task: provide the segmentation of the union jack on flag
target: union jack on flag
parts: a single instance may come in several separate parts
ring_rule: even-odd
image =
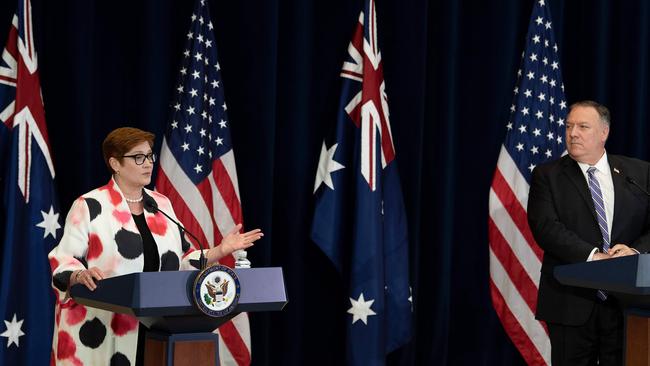
[[[176,215],[186,228],[209,246],[220,243],[223,237],[243,220],[234,155],[230,134],[230,126],[220,73],[214,34],[208,6],[205,0],[198,0],[195,4],[179,74],[175,100],[171,108],[171,118],[161,148],[160,168],[156,179],[156,189],[171,200]],[[219,358],[222,365],[249,365],[251,358],[251,347],[249,323],[247,313],[241,313],[218,329],[220,337]],[[229,256],[219,261],[234,268],[234,258]]]
[[[45,365],[50,363],[52,340],[54,298],[50,287],[51,279],[47,254],[58,240],[59,210],[54,184],[55,175],[50,150],[41,95],[38,66],[33,34],[31,4],[29,0],[19,1],[16,14],[13,18],[7,42],[0,60],[0,135],[0,181],[3,186],[3,203],[0,218],[0,236],[3,249],[0,282],[0,335],[0,365]]]
[[[390,126],[388,104],[383,73],[383,64],[377,36],[377,21],[374,0],[367,0],[360,16],[341,72],[342,90],[337,122],[332,134],[323,142],[314,190],[316,205],[312,225],[311,238],[329,258],[341,274],[347,290],[349,305],[345,319],[347,326],[346,359],[350,365],[384,365],[387,354],[409,341],[411,334],[411,299],[409,283],[409,263],[406,218]]]
[[[559,61],[558,48],[554,37],[550,11],[544,0],[539,0],[534,5],[528,30],[527,38],[510,113],[505,140],[501,148],[489,195],[489,223],[490,288],[493,305],[507,333],[525,360],[530,365],[550,365],[551,348],[547,330],[543,323],[535,319],[537,295],[543,252],[536,243],[527,222],[527,204],[532,172],[536,165],[560,158],[565,151],[564,141],[567,110]]]

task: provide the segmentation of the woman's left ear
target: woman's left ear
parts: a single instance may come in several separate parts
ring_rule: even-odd
[[[120,164],[118,160],[116,158],[112,157],[110,158],[109,159],[109,164],[113,170],[115,172],[119,172]]]

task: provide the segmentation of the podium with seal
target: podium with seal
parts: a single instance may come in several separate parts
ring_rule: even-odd
[[[91,307],[134,316],[148,328],[145,350],[145,366],[160,365],[218,365],[218,336],[211,332],[241,312],[280,311],[288,303],[282,269],[278,267],[232,269],[218,264],[200,272],[193,271],[143,272],[109,278],[99,281],[94,292],[81,285],[71,287],[71,295],[77,303]]]

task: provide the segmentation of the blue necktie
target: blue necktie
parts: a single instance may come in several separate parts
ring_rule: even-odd
[[[598,224],[602,235],[603,241],[602,249],[605,253],[610,249],[610,236],[609,236],[604,203],[599,183],[594,173],[597,169],[594,167],[589,167],[587,171],[588,175],[588,183],[592,199],[594,203]],[[602,290],[598,290],[597,295],[601,300],[606,300],[607,296]]]

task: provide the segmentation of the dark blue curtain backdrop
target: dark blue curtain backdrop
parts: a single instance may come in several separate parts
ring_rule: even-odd
[[[516,73],[533,1],[425,1],[377,0],[379,32],[393,131],[409,223],[411,266],[415,315],[415,334],[410,345],[390,356],[391,365],[517,365],[523,363],[502,328],[492,308],[488,288],[487,200],[491,179],[505,131]],[[313,206],[312,191],[322,138],[334,122],[340,86],[339,72],[361,5],[361,0],[292,0],[230,1],[210,0],[231,123],[246,227],[261,227],[267,236],[248,253],[255,266],[283,266],[290,299],[284,312],[252,315],[253,359],[255,365],[341,365],[344,355],[344,295],[335,270],[308,237]],[[127,125],[148,129],[162,136],[193,3],[189,0],[32,1],[44,100],[62,208],[66,210],[77,196],[109,180],[99,150],[102,139],[112,128]],[[650,3],[643,1],[547,1],[552,8],[568,100],[595,99],[611,107],[613,118],[608,151],[649,159],[648,103],[650,81]],[[17,0],[0,1],[0,39],[4,41]]]

